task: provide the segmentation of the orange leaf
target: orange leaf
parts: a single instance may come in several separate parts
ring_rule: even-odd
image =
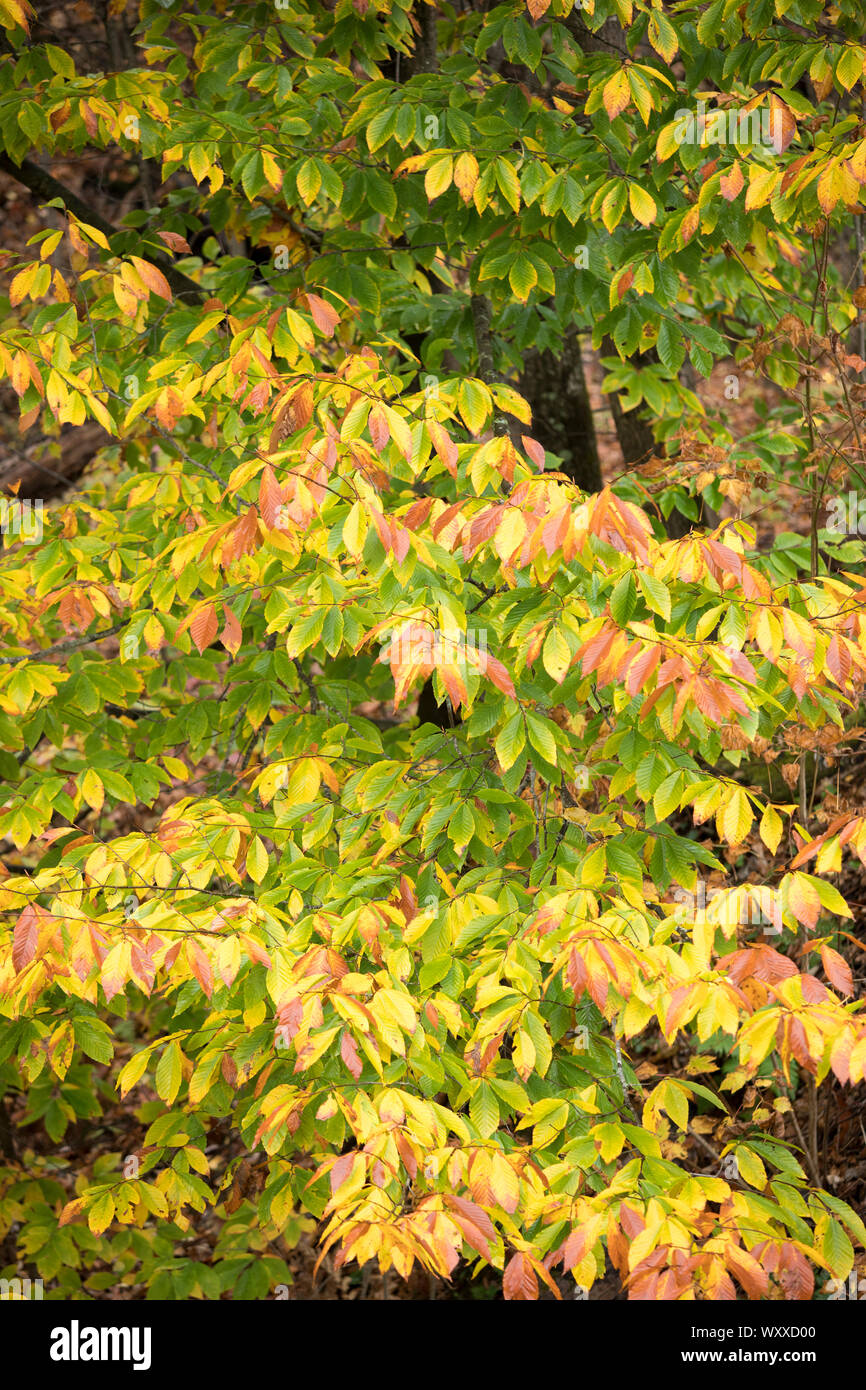
[[[197,648],[200,653],[212,643],[216,637],[218,629],[218,623],[216,611],[214,604],[209,604],[198,612],[191,622],[190,631]]]
[[[305,294],[312,317],[316,325],[327,338],[332,337],[339,322],[339,313],[325,300],[320,296],[310,293]]]
[[[768,1288],[767,1274],[754,1257],[740,1247],[732,1244],[725,1248],[725,1262],[751,1300],[757,1300],[766,1295]]]
[[[162,241],[171,249],[175,251],[181,251],[191,255],[191,249],[187,241],[177,233],[165,231],[158,231],[157,234]]]
[[[484,661],[484,671],[493,684],[501,691],[508,696],[515,698],[515,689],[512,679],[503,664],[495,658],[488,655]]]
[[[538,1282],[533,1268],[527,1256],[519,1252],[511,1258],[505,1269],[503,1281],[503,1297],[509,1301],[535,1301],[538,1297]]]
[[[41,909],[29,903],[22,912],[15,926],[13,936],[12,963],[16,972],[20,972],[35,957],[39,933],[39,921],[38,914]]]
[[[789,891],[789,903],[794,916],[810,930],[814,928],[820,915],[821,907],[821,901],[816,889],[804,875],[797,873],[791,876]]]
[[[270,529],[277,529],[280,525],[283,505],[284,501],[282,489],[276,478],[272,468],[268,465],[263,472],[260,484],[258,502],[260,514],[265,525]]]
[[[368,423],[369,432],[375,449],[380,452],[384,449],[390,438],[390,426],[383,406],[377,402],[370,412]]]
[[[226,565],[246,554],[252,553],[257,547],[260,542],[258,536],[258,518],[255,506],[251,505],[243,516],[233,525],[222,555],[223,564]]]
[[[143,282],[147,288],[169,302],[172,302],[172,292],[164,275],[156,267],[137,257],[130,256],[131,261]]]
[[[457,446],[451,439],[444,427],[432,419],[426,421],[427,428],[431,441],[438,456],[448,470],[452,477],[457,478]]]
[[[363,1067],[354,1037],[345,1029],[342,1034],[340,1049],[342,1059],[356,1081],[360,1078]]]
[[[840,954],[825,944],[819,950],[826,975],[835,989],[843,995],[853,995],[853,979],[851,970],[848,964]]]
[[[730,203],[737,197],[744,185],[744,180],[739,161],[736,160],[728,173],[721,176],[720,183],[720,190],[724,198]]]
[[[234,657],[242,644],[242,630],[241,625],[231,608],[223,603],[223,611],[225,623],[220,639],[223,645]]]

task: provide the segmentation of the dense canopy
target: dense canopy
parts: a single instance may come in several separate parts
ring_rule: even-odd
[[[507,1300],[595,1293],[606,1279],[635,1299],[810,1299],[842,1288],[866,1245],[840,1125],[856,1148],[866,1057],[857,894],[866,860],[866,806],[854,782],[866,664],[863,497],[866,7],[809,0],[505,0],[275,0],[117,0],[63,8],[0,0],[0,167],[7,199],[0,360],[4,548],[0,554],[0,1220],[6,1275],[30,1272],[67,1297],[126,1287],[147,1298],[270,1298],[318,1260],[320,1280],[358,1266],[463,1297],[490,1278]]]

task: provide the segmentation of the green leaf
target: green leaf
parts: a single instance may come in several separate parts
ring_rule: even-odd
[[[639,571],[637,575],[638,584],[648,607],[666,621],[670,620],[671,614],[671,596],[666,584],[649,572]]]
[[[550,724],[539,716],[527,711],[526,722],[530,743],[537,753],[548,763],[555,767],[557,760],[557,750],[556,741]]]
[[[470,1118],[480,1137],[484,1140],[489,1139],[497,1130],[499,1123],[499,1105],[495,1094],[491,1086],[486,1081],[481,1081],[470,1099],[469,1108]]]
[[[77,1015],[72,1019],[74,1036],[77,1044],[85,1054],[100,1063],[107,1064],[112,1061],[114,1051],[109,1027],[103,1021],[89,1016]]]
[[[518,710],[508,721],[498,735],[495,742],[495,751],[502,768],[506,771],[513,766],[525,746],[525,735],[523,717]]]
[[[155,1072],[155,1081],[157,1093],[167,1105],[171,1105],[178,1094],[182,1077],[182,1056],[179,1043],[175,1041],[169,1044],[163,1051]]]
[[[618,581],[612,592],[609,600],[611,615],[618,626],[625,627],[633,615],[637,601],[637,596],[633,574],[630,570]]]
[[[685,360],[685,348],[680,330],[669,318],[664,318],[661,323],[657,341],[657,349],[659,357],[664,366],[673,374],[678,373]]]
[[[832,1274],[838,1279],[845,1280],[853,1268],[854,1252],[850,1239],[840,1223],[828,1218],[821,1243],[821,1251]]]

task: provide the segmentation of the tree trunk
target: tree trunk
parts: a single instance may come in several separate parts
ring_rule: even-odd
[[[532,433],[546,450],[562,459],[561,470],[585,492],[599,492],[603,485],[592,411],[583,366],[580,337],[572,330],[563,341],[561,357],[556,357],[550,350],[530,352],[526,357],[518,388],[532,408]]]

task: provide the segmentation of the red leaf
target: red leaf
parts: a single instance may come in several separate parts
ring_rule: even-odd
[[[226,565],[246,554],[251,553],[257,548],[259,541],[257,532],[258,528],[258,517],[256,507],[251,505],[232,527],[228,540],[223,551],[222,562]]]
[[[588,1229],[584,1227],[573,1231],[566,1239],[560,1250],[564,1270],[569,1271],[582,1262],[587,1252],[588,1238]]]
[[[466,1199],[450,1193],[444,1195],[443,1200],[446,1205],[456,1210],[465,1218],[473,1223],[487,1238],[491,1239],[495,1238],[495,1228],[489,1216],[476,1204]]]
[[[330,1169],[330,1186],[333,1195],[348,1177],[352,1169],[356,1155],[355,1151],[340,1156]]]
[[[369,413],[368,426],[371,439],[376,450],[380,452],[384,449],[390,438],[390,427],[382,406],[378,402]]]
[[[631,286],[635,277],[634,267],[629,267],[621,273],[617,280],[616,285],[618,300],[621,301],[627,291]]]
[[[847,685],[851,664],[851,655],[845,640],[834,635],[829,645],[826,656],[826,664],[838,685],[843,688]]]
[[[768,1279],[765,1271],[753,1256],[739,1246],[730,1244],[725,1247],[724,1260],[731,1272],[744,1289],[750,1300],[757,1300],[766,1295],[768,1288]]]
[[[198,612],[190,624],[190,631],[196,646],[200,654],[213,642],[216,637],[218,629],[218,621],[215,607],[212,603]]]
[[[287,1047],[300,1028],[303,1017],[303,1005],[301,999],[296,997],[280,1005],[277,1014],[277,1033]]]
[[[317,326],[327,338],[331,338],[339,322],[339,314],[329,303],[319,296],[308,292],[306,296],[310,311],[314,321]]]
[[[360,1078],[363,1068],[363,1064],[360,1058],[354,1037],[348,1031],[344,1030],[341,1037],[341,1057],[356,1081]]]
[[[265,525],[270,529],[274,529],[280,526],[282,510],[284,503],[283,491],[275,476],[273,469],[268,465],[263,472],[260,484],[258,502],[260,514]]]
[[[521,436],[523,446],[527,455],[539,470],[543,469],[545,460],[545,451],[541,444],[530,436]]]
[[[65,592],[59,604],[58,615],[65,630],[70,633],[76,627],[84,633],[95,617],[95,610],[86,594],[74,587]]]
[[[843,995],[853,995],[853,979],[851,970],[848,964],[840,954],[828,946],[822,944],[820,951],[822,961],[826,975],[835,989]]]
[[[428,433],[438,456],[453,478],[457,477],[457,460],[458,454],[457,447],[443,426],[437,422],[428,418],[426,422]]]
[[[462,1232],[467,1243],[487,1260],[492,1261],[492,1252],[485,1236],[472,1221],[458,1213],[454,1215],[454,1220]]]
[[[403,518],[403,523],[408,529],[413,531],[424,524],[432,507],[433,499],[429,497],[419,499],[413,503]]]
[[[174,251],[180,251],[191,254],[191,248],[185,239],[178,234],[166,231],[158,231],[157,234],[162,241]]]
[[[495,658],[487,656],[485,660],[484,669],[485,673],[494,685],[507,696],[515,697],[515,688],[512,680],[507,670],[502,663]]]
[[[35,957],[38,940],[39,930],[38,910],[32,904],[28,904],[23,910],[14,928],[12,957],[13,967],[19,972]]]
[[[735,199],[744,186],[744,180],[739,161],[736,160],[728,173],[722,175],[720,181],[720,190],[724,199],[729,202]]]
[[[531,1264],[525,1255],[518,1251],[506,1265],[503,1281],[503,1294],[506,1301],[535,1301],[538,1297],[538,1285],[536,1276]]]
[[[190,938],[186,942],[189,962],[192,970],[206,996],[210,999],[213,989],[213,976],[211,964],[209,959],[199,944]]]
[[[805,973],[800,975],[801,987],[803,998],[806,1003],[821,1003],[831,997],[825,986],[814,976]]]
[[[440,675],[453,708],[457,711],[467,698],[467,691],[460,671],[456,665],[444,664],[440,666]]]

